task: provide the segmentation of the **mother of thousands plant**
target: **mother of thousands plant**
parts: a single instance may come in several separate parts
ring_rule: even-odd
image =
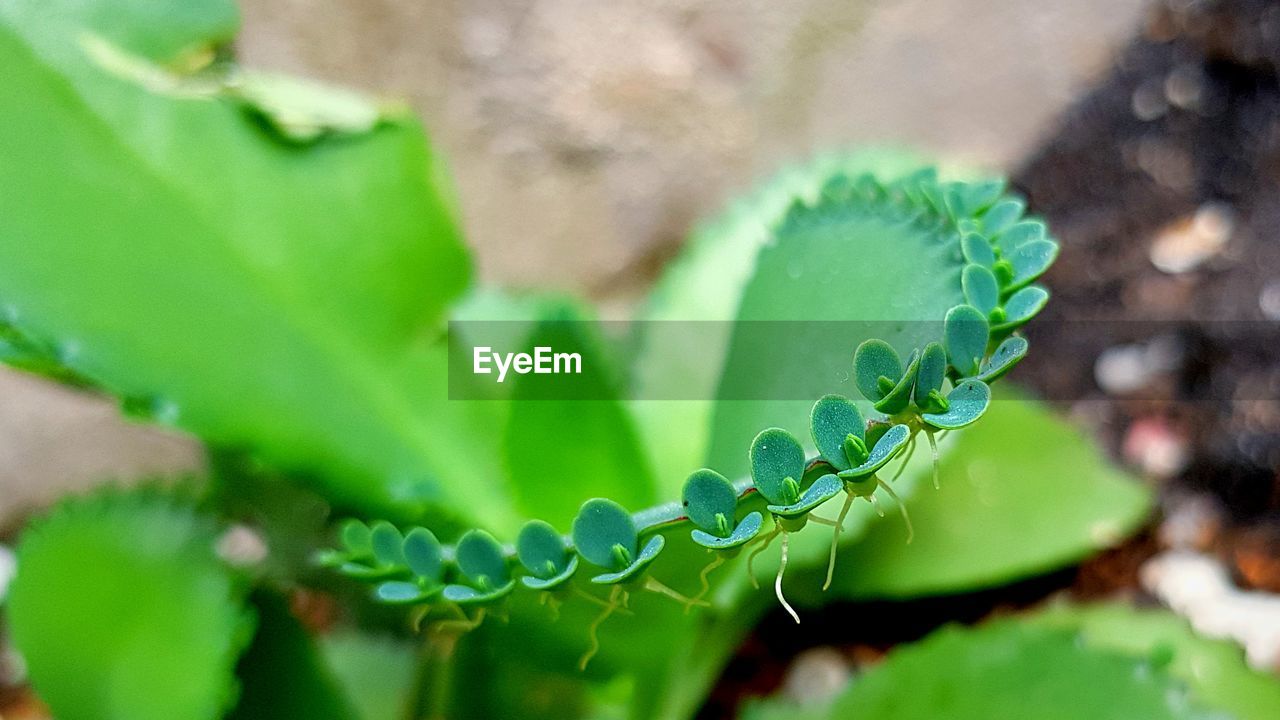
[[[341,532],[341,547],[323,554],[320,561],[346,575],[375,583],[373,594],[380,602],[418,606],[416,623],[438,606],[454,625],[460,608],[478,608],[463,627],[471,627],[513,591],[538,591],[554,607],[575,593],[605,607],[591,627],[592,648],[580,659],[584,668],[598,647],[594,630],[638,588],[658,592],[692,607],[702,602],[711,570],[754,544],[746,565],[779,536],[783,549],[773,588],[778,600],[797,623],[801,620],[782,593],[790,536],[811,521],[833,528],[824,590],[831,582],[845,518],[855,498],[864,498],[878,509],[878,490],[897,501],[907,527],[907,543],[913,534],[905,505],[879,471],[904,452],[899,475],[922,434],[933,449],[934,483],[938,485],[936,433],[959,429],[979,420],[991,403],[990,385],[1025,357],[1029,343],[1015,332],[1044,307],[1049,293],[1033,283],[1055,260],[1059,248],[1039,222],[1023,219],[1023,202],[1003,196],[1002,182],[939,182],[931,170],[894,181],[838,175],[827,182],[815,204],[794,204],[777,231],[779,247],[812,229],[835,235],[867,218],[908,230],[910,242],[888,251],[904,255],[917,252],[940,256],[957,271],[957,301],[943,316],[940,336],[910,350],[905,361],[891,343],[867,338],[853,351],[852,378],[872,414],[867,418],[852,399],[836,394],[823,395],[810,409],[809,432],[818,456],[806,459],[801,441],[778,426],[759,431],[747,451],[751,476],[734,483],[712,468],[697,469],[685,480],[680,501],[631,512],[607,497],[586,500],[566,535],[542,520],[527,521],[510,546],[479,529],[468,530],[455,545],[444,545],[424,526],[403,531],[389,522],[346,521]],[[701,574],[702,593],[688,599],[647,572],[667,544],[661,531],[687,523],[690,540],[714,555]],[[570,582],[585,564],[598,568],[589,583],[610,588],[606,599],[590,595]],[[854,258],[881,240],[864,229],[842,238]],[[834,520],[814,511],[843,492],[845,499]],[[911,276],[887,280],[910,288]]]

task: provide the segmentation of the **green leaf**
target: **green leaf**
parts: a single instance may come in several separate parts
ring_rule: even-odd
[[[615,572],[599,574],[592,577],[591,582],[599,584],[615,584],[629,581],[637,577],[651,565],[665,545],[665,536],[657,535],[647,541],[631,564]]]
[[[493,536],[483,530],[473,529],[465,533],[459,540],[456,546],[456,562],[459,570],[475,588],[488,592],[509,585],[511,581],[511,573],[501,545]]]
[[[341,542],[348,553],[352,556],[358,558],[371,557],[373,552],[371,530],[366,524],[357,519],[349,519],[343,522],[340,531]]]
[[[789,505],[769,505],[768,510],[772,513],[781,517],[790,518],[799,517],[805,515],[840,493],[844,488],[844,484],[840,477],[834,474],[825,474],[803,491],[797,501]]]
[[[374,597],[380,602],[388,604],[415,604],[423,602],[439,592],[440,588],[428,588],[414,582],[392,580],[379,583],[374,589]]]
[[[396,527],[385,521],[378,521],[372,528],[370,538],[371,546],[375,560],[382,566],[402,566],[406,564],[406,559],[404,553],[404,538]]]
[[[981,265],[971,264],[964,268],[962,279],[963,289],[967,302],[985,315],[989,315],[999,304],[1000,296],[1000,290],[995,277],[991,270]]]
[[[985,235],[989,237],[996,237],[1007,230],[1022,217],[1025,210],[1025,204],[1020,200],[1011,198],[1000,201],[987,210],[981,218],[982,228]]]
[[[882,340],[872,339],[865,341],[858,346],[854,355],[854,373],[856,385],[865,398],[874,402],[882,399],[888,394],[880,378],[887,378],[890,383],[889,387],[893,388],[903,376],[903,369],[900,357],[891,345]]]
[[[929,394],[941,391],[944,382],[947,363],[946,353],[941,344],[934,342],[926,346],[922,353],[914,394],[914,403],[923,410],[933,410],[935,403]]]
[[[990,387],[982,381],[970,378],[962,381],[946,396],[947,410],[941,413],[922,413],[923,420],[931,426],[941,429],[957,429],[976,422],[988,409],[991,399]]]
[[[235,698],[234,668],[239,654],[252,635],[252,616],[243,609],[244,587],[217,559],[215,526],[189,508],[144,490],[131,494],[104,493],[63,503],[25,530],[17,550],[18,573],[10,589],[6,611],[13,640],[25,659],[32,683],[53,714],[65,720],[216,720]]]
[[[861,441],[865,439],[865,420],[856,405],[845,396],[830,394],[822,397],[815,403],[811,412],[811,435],[819,452],[825,460],[838,470],[847,469],[852,465],[845,448],[847,438],[851,435]],[[859,463],[864,458],[858,458]]]
[[[262,460],[316,479],[334,501],[378,513],[413,516],[438,503],[471,508],[492,526],[510,526],[513,512],[493,491],[502,480],[495,460],[460,470],[458,453],[475,452],[490,408],[452,405],[447,401],[445,348],[431,341],[448,305],[468,282],[468,265],[435,159],[416,121],[399,111],[379,110],[376,128],[302,145],[281,140],[230,90],[238,70],[209,69],[185,75],[191,59],[230,39],[235,23],[234,7],[224,2],[111,3],[64,3],[56,14],[36,2],[8,2],[0,12],[0,105],[9,121],[0,142],[0,216],[0,298],[21,330],[56,347],[65,366],[117,396],[153,398],[163,417],[217,445],[250,448]]]
[[[1020,337],[1009,337],[1001,343],[988,359],[983,363],[979,373],[975,378],[989,384],[1002,376],[1014,367],[1026,355],[1029,345],[1025,339]]]
[[[685,484],[682,494],[682,504],[688,518],[697,528],[721,538],[727,537],[733,532],[737,507],[737,494],[731,483],[722,475],[710,469],[700,469],[691,474]]]
[[[642,337],[634,369],[634,381],[640,395],[693,398],[683,401],[635,403],[634,409],[651,455],[651,463],[665,498],[676,495],[688,469],[707,463],[714,401],[699,398],[714,398],[729,352],[734,319],[738,316],[744,293],[756,270],[758,255],[797,198],[815,203],[833,176],[847,179],[869,172],[889,181],[919,168],[927,162],[919,155],[899,149],[873,148],[823,155],[807,163],[783,170],[729,205],[720,215],[699,224],[676,259],[665,267],[640,316],[647,321],[696,321],[698,357],[689,358],[687,341],[678,333],[657,332]],[[739,455],[755,431],[776,421],[767,420],[749,429],[735,452]],[[735,476],[747,470],[740,457],[735,457],[735,467],[716,467]],[[641,327],[673,327],[670,322],[640,323]],[[840,361],[847,362],[847,350]]]
[[[984,313],[969,305],[959,305],[952,308],[947,312],[944,323],[944,345],[952,366],[963,376],[969,376],[976,373],[981,359],[985,356],[989,333],[988,321]]]
[[[1082,606],[1059,606],[1030,618],[1027,622],[1050,628],[1067,629],[1077,632],[1085,647],[1143,658],[1168,657],[1167,672],[1186,684],[1193,704],[1226,712],[1238,720],[1269,720],[1280,715],[1280,682],[1275,677],[1249,668],[1239,647],[1230,641],[1215,640],[1197,636],[1184,619],[1168,611],[1155,609],[1136,609],[1116,602]]]
[[[905,425],[899,424],[893,426],[877,440],[868,457],[864,462],[857,466],[840,472],[839,476],[846,480],[853,480],[871,475],[886,464],[904,447],[910,438],[910,429]]]
[[[902,720],[946,718],[950,720],[1023,720],[1032,716],[1041,720],[1144,719],[1148,720],[1206,718],[1205,714],[1182,701],[1182,684],[1146,660],[1100,650],[1082,650],[1074,633],[1043,628],[1011,619],[991,623],[976,629],[948,627],[915,644],[901,647],[855,683],[833,703],[827,717]]]
[[[989,268],[995,263],[996,258],[990,242],[984,237],[976,233],[968,233],[962,239],[961,247],[964,258],[970,263]]]
[[[554,307],[538,326],[526,345],[526,352],[536,347],[551,347],[557,352],[576,352],[581,355],[580,375],[517,375],[503,445],[504,463],[511,481],[509,488],[523,515],[543,518],[558,526],[568,525],[583,498],[596,494],[610,497],[630,507],[644,507],[658,500],[648,460],[628,409],[621,402],[617,382],[608,372],[609,358],[604,354],[598,337],[589,334],[583,314],[569,306]]]
[[[413,680],[415,665],[413,646],[410,642],[359,634],[342,628],[334,632],[327,633],[319,639],[320,649],[335,677],[358,710],[360,720],[383,720],[396,717],[403,712]]]
[[[996,324],[992,328],[992,332],[1006,332],[1021,326],[1026,323],[1039,313],[1048,302],[1049,294],[1044,288],[1037,286],[1029,286],[1015,292],[1004,304],[1003,308],[1006,316],[1004,321]]]
[[[253,603],[258,616],[257,630],[250,645],[241,658],[237,670],[241,686],[236,708],[226,716],[228,720],[356,720],[356,711],[301,622],[291,613],[286,598],[263,591],[254,594]]]
[[[549,524],[540,520],[531,520],[521,529],[516,542],[517,557],[528,572],[543,580],[552,578],[563,572],[569,566],[571,555],[569,549],[563,537]]]
[[[442,580],[444,571],[444,561],[441,545],[435,534],[426,528],[418,527],[410,530],[405,536],[402,546],[402,554],[410,570],[419,578],[429,584],[437,584]]]
[[[874,403],[875,409],[887,415],[892,415],[902,411],[910,404],[919,365],[920,355],[919,350],[913,350],[908,360],[906,368],[897,382],[880,400]]]
[[[1008,292],[1023,287],[1040,277],[1056,259],[1060,248],[1057,243],[1050,240],[1037,240],[1021,244],[1004,257],[1010,263],[1013,269],[1013,277],[1004,291]]]
[[[941,490],[913,493],[909,508],[918,533],[909,547],[902,542],[901,529],[885,523],[872,525],[861,542],[843,551],[841,561],[858,572],[838,573],[831,591],[855,598],[907,597],[962,592],[1002,584],[1067,566],[1118,542],[1142,523],[1151,507],[1151,495],[1144,487],[1108,463],[1086,436],[1031,400],[1016,396],[997,400],[982,421],[954,435],[940,465]],[[929,472],[926,458],[919,474]]]
[[[574,545],[580,555],[593,564],[612,571],[620,571],[637,557],[638,533],[631,515],[619,504],[609,499],[595,498],[584,503],[572,524],[572,536]]]
[[[749,456],[752,482],[763,497],[772,505],[791,505],[799,499],[799,484],[804,473],[805,457],[803,449],[795,438],[787,431],[777,428],[771,428],[760,432],[750,445]]]
[[[694,542],[709,549],[726,550],[742,546],[758,535],[763,525],[763,517],[760,512],[753,511],[745,516],[734,528],[730,535],[722,538],[699,529],[692,530],[691,535]]]
[[[1046,227],[1043,222],[1032,220],[1024,220],[1008,227],[998,232],[988,231],[996,240],[996,244],[1000,248],[1002,255],[1006,258],[1020,247],[1028,243],[1044,241],[1047,237]]]

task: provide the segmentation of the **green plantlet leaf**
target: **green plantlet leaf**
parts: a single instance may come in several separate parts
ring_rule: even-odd
[[[511,579],[510,569],[501,544],[491,534],[479,529],[471,529],[461,537],[456,546],[456,561],[458,569],[476,586],[485,591],[508,584]]]
[[[591,582],[598,584],[614,584],[627,582],[639,577],[656,558],[665,545],[665,537],[661,535],[654,535],[644,546],[631,564],[620,571],[596,575],[591,578]]]
[[[521,576],[521,583],[531,590],[544,591],[553,590],[565,584],[575,575],[579,565],[579,559],[576,554],[570,556],[565,567],[558,574],[545,578],[534,576]]]
[[[948,409],[943,413],[923,413],[921,417],[927,424],[940,429],[956,429],[973,423],[985,413],[990,404],[991,398],[990,387],[982,381],[971,378],[960,382],[947,397]]]
[[[500,599],[512,591],[515,585],[501,544],[484,530],[472,529],[465,533],[456,544],[456,562],[459,569],[470,585],[451,584],[444,588],[443,595],[446,599],[459,604],[482,604]]]
[[[936,342],[931,342],[925,347],[921,355],[914,393],[914,402],[918,407],[927,411],[937,409],[935,399],[944,384],[947,361],[947,355],[942,345]]]
[[[821,456],[837,470],[848,469],[853,463],[846,447],[847,438],[851,435],[865,446],[865,421],[861,412],[851,400],[843,396],[835,394],[828,394],[819,399],[814,405],[811,412],[811,433],[816,447]],[[858,457],[856,461],[860,463],[865,457]]]
[[[406,563],[403,548],[404,539],[399,530],[393,525],[385,521],[379,521],[372,526],[370,538],[373,555],[377,563],[384,567],[403,567]]]
[[[705,532],[699,529],[692,530],[691,535],[694,542],[705,547],[716,550],[727,550],[739,547],[757,536],[763,525],[763,517],[760,512],[753,511],[743,518],[728,537],[722,538]]]
[[[996,261],[994,250],[990,242],[982,235],[975,233],[968,233],[962,238],[961,247],[963,256],[967,262],[989,268],[993,266]]]
[[[442,581],[445,567],[441,544],[435,535],[427,528],[417,527],[409,531],[404,538],[402,550],[406,563],[413,574],[429,585],[437,585]]]
[[[896,385],[903,373],[900,357],[893,347],[881,340],[872,339],[864,342],[857,347],[854,356],[855,383],[861,393],[870,401],[876,402],[882,399],[886,393],[880,378],[888,378],[890,390]]]
[[[638,544],[637,528],[631,515],[621,506],[614,501],[602,498],[594,498],[584,503],[573,522],[571,535],[577,552],[590,563],[612,571],[620,571],[636,557]],[[620,546],[627,557],[619,558],[615,549]]]
[[[547,522],[534,519],[528,522],[523,526],[516,540],[516,548],[517,558],[527,571],[537,578],[545,580],[560,575],[569,565],[574,556],[562,536]]]
[[[693,524],[700,530],[722,538],[729,536],[733,532],[737,505],[737,495],[731,483],[722,475],[710,469],[700,469],[689,476],[682,491],[682,502],[685,513]]]
[[[985,235],[989,237],[996,237],[1010,228],[1022,217],[1025,210],[1025,203],[1017,199],[1006,199],[998,202],[986,211],[981,218],[982,228]]]
[[[900,412],[910,404],[920,357],[919,349],[913,350],[909,358],[907,367],[898,381],[874,406],[877,411],[890,415]],[[886,378],[881,378],[882,384]]]
[[[990,207],[995,202],[999,200],[1005,189],[1006,184],[1003,179],[997,179],[986,181],[949,184],[947,195],[948,204],[952,217],[964,217],[978,214]]]
[[[1008,401],[994,402],[981,421],[947,437],[940,465],[941,489],[915,493],[909,498],[911,517],[917,528],[930,528],[917,534],[910,547],[903,544],[900,528],[878,523],[841,558],[860,570],[839,576],[831,590],[851,599],[900,599],[963,593],[1012,583],[1027,577],[1041,576],[1077,563],[1119,542],[1145,523],[1151,504],[1151,491],[1111,464],[1087,434],[1045,406],[1022,395],[1007,395]],[[928,475],[928,459],[920,457],[917,468],[908,468],[905,477]]]
[[[346,562],[338,567],[338,571],[345,576],[362,580],[373,580],[403,575],[403,568],[396,566],[372,566],[359,562]]]
[[[995,276],[989,268],[975,263],[965,266],[962,276],[962,286],[967,302],[985,315],[989,315],[999,304],[1000,298],[1000,290]]]
[[[413,582],[403,581],[389,581],[378,584],[374,590],[374,596],[380,602],[387,604],[414,604],[424,602],[440,591],[440,586],[427,588]]]
[[[54,716],[63,720],[171,720],[178,718],[209,720],[222,717],[235,697],[235,670],[238,657],[253,635],[254,620],[245,607],[246,583],[222,564],[215,551],[219,529],[208,519],[175,500],[142,489],[128,494],[102,493],[63,502],[45,516],[34,520],[22,535],[17,548],[17,574],[10,586],[4,613],[12,641],[25,660],[31,683]]]
[[[1036,240],[1020,245],[1004,257],[1012,265],[1013,275],[1005,289],[1006,292],[1016,290],[1030,283],[1041,276],[1056,259],[1060,249],[1056,242],[1049,240]]]
[[[759,433],[751,444],[749,454],[752,482],[760,493],[770,504],[791,505],[799,499],[798,484],[803,477],[805,466],[804,452],[798,441],[788,432],[779,428],[770,428]]]
[[[340,531],[340,538],[343,546],[350,557],[361,559],[371,557],[373,553],[370,528],[363,522],[357,519],[348,519],[342,525]]]
[[[834,474],[826,474],[821,477],[803,492],[796,503],[789,505],[768,505],[767,509],[774,515],[785,518],[796,518],[807,514],[840,493],[844,489],[844,484],[840,477]]]
[[[1049,292],[1042,287],[1033,285],[1017,290],[1004,304],[1005,319],[992,327],[992,332],[1005,332],[1015,329],[1028,322],[1044,308],[1049,298]]]
[[[906,444],[910,438],[910,429],[905,425],[897,423],[884,432],[873,447],[867,460],[858,466],[837,473],[841,479],[851,481],[868,476],[876,472],[894,457]]]
[[[985,356],[989,333],[988,321],[984,313],[969,305],[958,305],[950,310],[946,315],[944,323],[944,338],[945,348],[951,364],[962,377],[970,376],[976,373],[981,359]]]
[[[1006,258],[1018,248],[1026,244],[1045,240],[1047,236],[1045,224],[1039,221],[1024,220],[1016,223],[994,236],[996,240],[996,245],[1000,248],[1002,256]]]
[[[1014,367],[1026,355],[1029,345],[1026,339],[1017,336],[1005,339],[984,363],[975,379],[980,380],[988,384],[1001,377]]]

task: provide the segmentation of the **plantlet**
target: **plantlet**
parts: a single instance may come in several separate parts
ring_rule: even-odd
[[[678,505],[659,506],[631,514],[613,500],[597,497],[584,502],[567,537],[545,522],[533,520],[521,530],[516,547],[506,547],[476,530],[468,531],[457,544],[431,555],[430,574],[410,581],[383,577],[408,573],[407,548],[366,551],[363,530],[343,532],[343,549],[325,554],[323,562],[354,578],[382,581],[374,595],[387,602],[424,602],[431,598],[442,566],[451,567],[464,583],[444,586],[443,602],[482,608],[500,603],[516,587],[546,592],[570,584],[582,561],[604,571],[590,576],[590,586],[609,586],[608,598],[591,597],[605,608],[588,629],[592,645],[582,660],[583,667],[599,647],[596,630],[609,615],[628,604],[629,589],[641,588],[672,597],[688,609],[704,601],[711,571],[748,547],[747,571],[753,583],[752,560],[780,537],[781,556],[773,587],[778,601],[797,623],[801,619],[782,591],[791,536],[811,521],[833,527],[824,590],[832,584],[841,532],[854,499],[865,498],[882,515],[875,493],[882,490],[900,506],[909,544],[914,534],[905,502],[878,473],[905,452],[896,480],[922,433],[933,449],[934,485],[938,485],[936,433],[964,428],[980,419],[991,403],[990,383],[1009,371],[1028,352],[1026,340],[1012,333],[1042,308],[1047,292],[1028,284],[1046,270],[1058,250],[1038,223],[1016,222],[1016,201],[1001,200],[1001,183],[942,183],[930,172],[921,172],[889,184],[867,176],[829,179],[816,205],[794,205],[779,227],[779,250],[827,217],[885,216],[922,231],[957,270],[962,301],[946,310],[938,337],[910,350],[905,361],[892,344],[876,337],[863,340],[852,353],[852,379],[873,415],[868,420],[853,400],[835,393],[822,396],[810,409],[808,426],[818,457],[807,458],[800,442],[787,430],[776,426],[758,432],[748,449],[749,481],[733,483],[718,471],[705,467],[687,476]],[[684,522],[691,526],[687,538],[715,556],[699,573],[700,592],[691,600],[648,573],[668,542],[664,532]],[[813,513],[842,492],[846,496],[835,520]],[[518,558],[524,572],[518,583],[509,573],[509,560]],[[392,542],[399,536],[379,525],[370,534]]]

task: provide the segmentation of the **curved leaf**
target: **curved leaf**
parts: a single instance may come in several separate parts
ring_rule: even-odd
[[[24,656],[33,685],[56,716],[68,720],[216,720],[235,698],[234,671],[237,657],[252,636],[252,618],[243,608],[245,589],[215,555],[216,529],[191,509],[143,491],[135,494],[104,494],[68,501],[34,523],[23,535],[17,551],[18,573],[11,586],[6,611],[14,642]]]

